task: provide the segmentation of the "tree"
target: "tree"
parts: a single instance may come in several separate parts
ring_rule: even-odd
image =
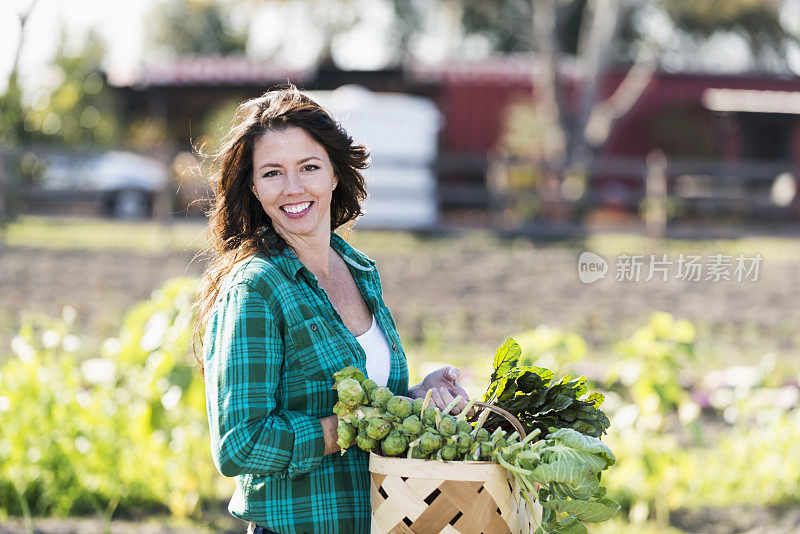
[[[22,103],[22,92],[19,82],[19,61],[26,37],[26,27],[31,13],[39,0],[32,0],[28,8],[18,14],[18,18],[20,30],[6,90],[0,97],[0,146],[7,147],[17,145],[24,136],[24,113]]]
[[[73,53],[66,50],[65,37],[62,30],[58,51],[51,64],[59,75],[60,82],[46,97],[38,99],[24,109],[24,138],[27,142],[55,144],[76,147],[107,146],[117,143],[120,128],[114,107],[114,103],[106,82],[101,65],[106,53],[105,44],[95,32],[89,32],[82,47]]]
[[[247,34],[245,30],[236,27],[230,17],[217,2],[210,0],[161,0],[150,13],[148,19],[148,40],[151,50],[162,51],[178,55],[219,55],[244,54],[247,46]]]

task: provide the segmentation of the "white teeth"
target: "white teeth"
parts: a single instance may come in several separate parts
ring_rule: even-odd
[[[291,205],[287,205],[282,207],[283,210],[289,213],[298,213],[303,211],[309,207],[312,202],[306,202],[301,204]]]

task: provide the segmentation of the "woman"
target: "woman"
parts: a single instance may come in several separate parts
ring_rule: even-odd
[[[348,365],[357,366],[380,385],[388,385],[394,394],[420,398],[431,388],[434,403],[442,409],[459,393],[464,397],[455,414],[466,405],[466,392],[457,384],[458,370],[448,366],[428,375],[421,383],[409,388],[406,359],[392,316],[384,303],[376,264],[332,231],[360,216],[360,203],[366,197],[361,171],[368,166],[368,150],[357,143],[319,106],[291,85],[240,105],[233,127],[215,160],[215,197],[209,224],[211,243],[218,257],[205,273],[199,300],[198,335],[203,341],[203,361],[213,460],[222,475],[236,477],[237,488],[228,508],[232,514],[250,523],[250,532],[309,533],[367,533],[370,518],[368,455],[354,446],[339,454],[332,373]]]

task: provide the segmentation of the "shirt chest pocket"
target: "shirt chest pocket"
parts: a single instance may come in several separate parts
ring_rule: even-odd
[[[287,364],[290,370],[300,373],[310,380],[332,382],[334,373],[353,362],[350,350],[328,323],[320,318],[311,318],[291,327],[288,331],[288,359]]]

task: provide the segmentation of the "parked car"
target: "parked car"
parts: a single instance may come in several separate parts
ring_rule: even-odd
[[[71,154],[51,155],[45,158],[46,167],[41,184],[42,193],[41,198],[48,197],[47,193],[57,192],[62,195],[63,200],[78,199],[90,200],[100,205],[104,212],[116,218],[133,219],[142,219],[152,215],[156,196],[167,187],[169,180],[169,170],[165,164],[155,159],[130,152],[120,151],[108,151],[91,155]]]

